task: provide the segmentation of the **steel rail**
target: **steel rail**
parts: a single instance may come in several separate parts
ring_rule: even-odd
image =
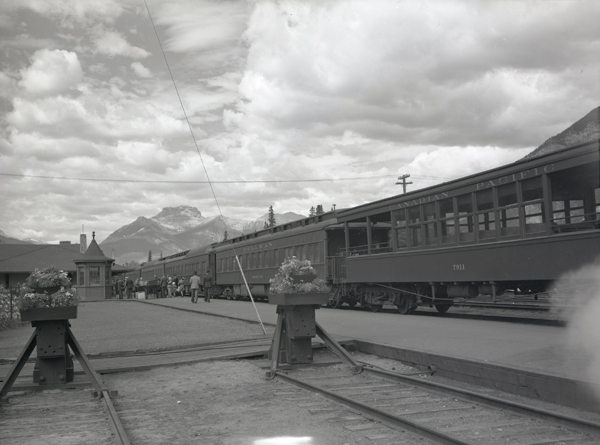
[[[600,434],[600,424],[595,422],[580,419],[570,416],[555,413],[544,409],[521,403],[504,400],[496,397],[480,394],[469,390],[457,388],[450,386],[388,371],[373,368],[366,366],[362,370],[384,378],[425,388],[456,397],[483,404],[489,407],[505,409],[535,417],[541,420],[549,421],[567,427],[573,427],[578,429],[587,431],[596,435]]]
[[[347,406],[357,411],[365,417],[370,419],[379,421],[384,424],[395,429],[401,428],[412,432],[435,441],[442,444],[451,445],[471,445],[468,443],[444,434],[411,421],[385,412],[348,398],[334,393],[324,389],[293,378],[279,371],[275,371],[275,375],[286,382],[307,390],[321,394],[330,399],[336,402]]]
[[[113,405],[108,391],[104,390],[102,392],[102,401],[109,416],[109,420],[111,428],[113,431],[116,445],[131,445],[125,430],[120,420],[117,412]]]

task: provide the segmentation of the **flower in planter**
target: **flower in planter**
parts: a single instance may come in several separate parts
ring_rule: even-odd
[[[40,270],[36,268],[29,276],[26,281],[27,287],[34,289],[37,288],[66,287],[71,287],[71,282],[66,272],[58,270],[53,266],[51,266]]]
[[[53,266],[32,272],[20,290],[20,297],[18,303],[18,308],[22,311],[35,308],[49,308],[56,307],[77,306],[79,302],[79,298],[76,287],[71,284],[66,272],[58,270]],[[43,292],[43,288],[60,288],[55,292]]]
[[[315,278],[316,272],[312,266],[310,261],[306,259],[300,260],[294,256],[284,260],[274,278],[270,280],[269,292],[272,294],[312,293],[324,293],[329,292],[329,287],[323,279]],[[306,281],[302,280],[302,276],[306,276],[310,281]]]

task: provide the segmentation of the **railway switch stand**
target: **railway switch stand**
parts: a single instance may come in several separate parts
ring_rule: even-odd
[[[37,357],[33,375],[33,382],[42,385],[54,385],[67,383],[73,380],[73,362],[67,342],[67,336],[68,320],[50,320],[46,321],[32,321],[32,326],[36,328],[37,348]]]
[[[342,346],[338,343],[316,322],[315,311],[329,298],[329,294],[294,294],[292,295],[280,295],[275,298],[270,298],[270,302],[277,304],[277,323],[269,355],[271,362],[271,368],[266,374],[266,378],[274,378],[280,363],[291,365],[309,364],[313,362],[312,343],[312,338],[319,336],[323,341],[338,357],[349,365],[354,372],[360,372],[362,368],[348,353]]]
[[[66,315],[64,319],[30,319],[32,325],[35,329],[5,378],[0,385],[0,402],[2,402],[12,387],[35,347],[37,347],[37,358],[33,373],[33,382],[38,384],[37,389],[46,389],[63,388],[74,379],[73,362],[70,352],[72,350],[84,371],[91,381],[92,386],[97,390],[98,394],[104,394],[107,390],[86,356],[70,328],[69,320]],[[37,388],[27,386],[28,391]]]

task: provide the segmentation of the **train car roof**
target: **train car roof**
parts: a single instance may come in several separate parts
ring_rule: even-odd
[[[185,256],[195,256],[210,252],[212,250],[212,246],[210,245],[204,245],[206,246],[202,246],[190,249],[186,254]]]
[[[240,243],[249,240],[253,240],[259,237],[268,236],[279,233],[285,233],[298,228],[304,228],[322,223],[331,224],[335,224],[337,220],[337,212],[340,210],[333,210],[321,214],[299,219],[275,226],[271,228],[263,229],[249,234],[245,234],[225,241],[212,244],[213,248],[221,247],[221,246]]]
[[[337,219],[329,217],[323,221],[313,223],[278,231],[274,230],[269,231],[265,230],[260,232],[267,232],[260,235],[256,231],[256,236],[251,236],[254,234],[246,235],[248,237],[235,242],[230,242],[228,241],[212,245],[215,252],[244,246],[265,240],[279,239],[303,233],[307,233],[321,230],[337,223]]]
[[[445,192],[462,188],[475,183],[481,182],[498,175],[514,173],[527,168],[532,168],[550,163],[572,158],[588,152],[600,149],[600,140],[594,140],[569,147],[549,153],[529,158],[525,158],[502,166],[446,182],[398,195],[367,203],[354,207],[338,211],[338,222],[342,223],[364,217],[385,210],[390,211],[391,207],[396,204],[414,200],[415,205],[425,202],[430,202],[425,199],[432,196],[436,197]]]

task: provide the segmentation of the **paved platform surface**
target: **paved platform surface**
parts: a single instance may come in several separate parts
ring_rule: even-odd
[[[568,328],[547,326],[533,326],[511,323],[437,317],[406,316],[390,313],[375,313],[357,310],[320,308],[316,316],[317,322],[329,333],[340,339],[358,339],[392,346],[482,362],[583,382],[591,382],[593,373],[593,359],[574,343]],[[258,315],[265,324],[276,324],[276,306],[258,302],[254,307],[251,302],[243,301],[213,300],[209,303],[203,301],[193,304],[186,298],[171,298],[173,299],[144,300],[145,304],[159,305],[185,310],[258,322]]]
[[[358,310],[321,308],[316,315],[317,322],[329,333],[339,340],[355,339],[407,349],[509,367],[515,369],[583,382],[592,382],[594,360],[570,341],[568,328],[438,317],[406,316],[390,313],[374,313]],[[226,332],[234,339],[262,336],[271,337],[277,316],[276,306],[265,303],[252,304],[246,301],[213,300],[209,303],[201,301],[193,305],[188,298],[86,302],[80,308],[80,316],[71,322],[73,331],[87,354],[192,345],[215,341],[231,340],[219,333],[217,338],[196,335],[195,328],[200,324],[227,327]],[[31,334],[30,325],[15,329],[0,332],[0,359],[15,358]],[[264,334],[259,324],[259,317],[265,325],[268,334]],[[201,314],[216,315],[224,318],[206,317]]]

